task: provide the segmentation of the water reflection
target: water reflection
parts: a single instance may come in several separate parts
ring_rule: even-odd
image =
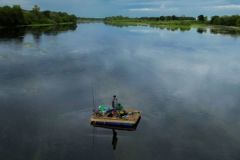
[[[240,96],[240,56],[239,52],[240,46],[240,38],[233,38],[220,35],[214,36],[207,33],[199,34],[194,30],[186,32],[162,30],[145,27],[116,28],[102,24],[82,24],[73,32],[65,32],[56,36],[42,36],[40,43],[37,47],[24,47],[24,45],[35,44],[31,35],[25,35],[23,45],[9,39],[0,43],[0,159],[19,160],[33,159],[40,160],[60,160],[93,159],[92,154],[97,159],[122,159],[129,160],[136,159],[140,160],[151,159],[184,160],[188,159],[203,160],[211,160],[215,159],[222,160],[238,160],[240,156],[240,141],[239,137],[240,129]],[[92,149],[92,128],[89,124],[89,120],[92,110],[92,95],[91,91],[92,83],[96,86],[96,104],[109,104],[109,95],[118,94],[121,98],[122,103],[141,110],[144,115],[138,128],[137,132],[117,132],[115,137],[111,130],[101,129],[96,129],[94,151]],[[116,143],[116,150],[112,151]],[[41,52],[46,49],[46,53]]]
[[[160,28],[162,30],[167,29],[165,30],[172,31],[182,31],[180,32],[190,31],[191,29],[191,27],[187,26],[166,26],[162,25],[164,26],[150,25],[150,27],[156,28]]]
[[[196,32],[200,34],[207,33],[209,29],[210,31],[208,32],[212,34],[216,34],[229,35],[235,37],[240,36],[240,28],[236,27],[228,27],[216,26],[214,27],[200,27],[196,29]],[[177,25],[173,26],[163,25],[147,25],[129,24],[112,24],[106,23],[106,25],[108,25],[123,28],[123,27],[138,26],[149,26],[153,28],[158,28],[162,30],[175,31],[182,31],[180,32],[190,31],[192,28],[189,26],[185,26]]]
[[[126,131],[124,132],[136,131],[136,130],[141,119],[142,118],[138,119],[138,120],[135,126],[131,127],[124,127],[109,125],[97,125],[94,123],[90,124],[94,126],[94,131],[95,129],[95,127],[100,128],[106,129],[108,130],[112,130],[112,144],[113,150],[116,150],[117,145],[118,141],[117,134],[117,130]],[[94,134],[93,136],[95,136],[95,131]]]
[[[207,31],[207,29],[205,28],[197,28],[197,32],[201,34],[204,33],[208,32]]]
[[[35,26],[22,27],[8,28],[1,28],[0,31],[0,41],[13,40],[13,39],[19,42],[22,42],[26,34],[32,34],[35,40],[38,41],[39,41],[42,35],[56,35],[63,32],[70,31],[75,31],[77,27],[77,25],[75,24],[72,24],[68,25],[50,26],[33,27]]]
[[[112,129],[113,134],[112,141],[113,150],[116,150],[118,140],[117,135],[117,133],[115,129]]]
[[[212,27],[214,28],[210,28],[210,33],[213,34],[226,35],[230,35],[234,37],[236,37],[240,36],[240,28],[234,27]]]
[[[104,23],[107,25],[118,27],[120,28],[134,26],[149,26],[153,28],[158,28],[162,30],[167,29],[165,30],[172,31],[182,31],[182,32],[186,31],[190,31],[191,29],[191,27],[189,26],[181,26],[179,25],[180,26],[175,25],[177,26],[173,26],[161,25],[162,26],[156,25],[151,24],[153,25],[145,25],[131,24],[132,25],[124,24],[116,24],[112,23],[114,24]]]

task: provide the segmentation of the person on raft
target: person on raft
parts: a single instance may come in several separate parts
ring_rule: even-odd
[[[119,102],[118,104],[118,100],[116,96],[116,95],[113,96],[112,105],[112,109],[110,114],[108,115],[111,116],[116,116],[121,117],[127,114],[123,107]]]
[[[115,94],[113,97],[112,104],[112,108],[115,109],[116,109],[118,104],[118,100]]]

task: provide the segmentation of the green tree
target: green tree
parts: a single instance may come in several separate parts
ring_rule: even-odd
[[[24,16],[23,15],[23,11],[19,5],[15,5],[12,7],[7,6],[1,7],[0,8],[0,24],[3,26],[14,26],[18,25],[25,24]]]
[[[240,15],[236,22],[236,26],[239,26],[240,28]]]
[[[34,5],[33,9],[32,7],[32,12],[37,15],[38,14],[40,14],[40,7],[38,5]]]
[[[41,15],[40,11],[40,7],[36,5],[34,5],[34,8],[33,6],[31,13],[32,11],[32,20],[36,22],[36,24],[38,20],[39,21]]]
[[[199,15],[198,17],[198,21],[204,22],[205,20],[205,19],[204,15]]]
[[[50,18],[50,16],[51,12],[47,10],[48,11],[43,11],[42,13],[45,17]]]
[[[23,11],[20,6],[21,5],[14,5],[12,8],[14,23],[16,25],[25,24],[25,19],[24,18]]]
[[[210,24],[219,25],[220,25],[220,17],[218,16],[213,16],[212,18],[211,16]]]
[[[163,21],[165,20],[165,17],[164,16],[160,16],[160,20]]]
[[[174,15],[172,15],[172,20],[177,20],[177,17]]]

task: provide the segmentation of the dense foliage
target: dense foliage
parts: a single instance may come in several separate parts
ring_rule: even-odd
[[[6,6],[0,7],[0,26],[14,26],[21,25],[40,24],[51,24],[70,23],[68,22],[76,23],[77,21],[77,17],[74,15],[70,15],[64,12],[43,11],[40,11],[40,9],[36,4],[31,11],[27,11],[22,9],[19,5],[15,5],[11,7],[10,6]]]
[[[120,16],[107,17],[106,16],[105,21],[118,20],[131,20],[129,19],[136,20],[140,20],[145,21],[143,20],[149,21],[147,20],[154,21],[162,21],[177,20],[195,20],[195,18],[193,17],[187,17],[183,16],[179,17],[174,15],[172,16],[168,16],[152,17],[148,17],[132,18]]]
[[[78,17],[78,21],[103,21],[105,19],[103,18],[90,18],[82,17]]]
[[[208,19],[209,18],[203,15],[199,15],[197,18],[198,21],[203,22],[207,22]]]
[[[222,17],[218,16],[213,16],[210,21],[210,24],[217,25],[233,26],[240,26],[240,16],[238,15],[235,15],[231,16],[220,16]]]
[[[120,16],[108,17],[107,17],[103,20],[107,23],[119,23],[123,22],[125,23],[129,22],[138,23],[156,24],[168,24],[173,25],[171,24],[178,25],[182,25],[201,24],[222,25],[225,26],[240,26],[240,17],[239,15],[225,16],[213,16],[208,22],[208,17],[203,15],[199,15],[197,18],[191,17],[186,17],[184,16],[180,17],[173,15],[174,16],[170,16],[150,17],[132,18]]]
[[[114,25],[149,25],[154,26],[167,25],[188,26],[195,22],[196,21],[194,17],[184,17],[186,16],[178,17],[174,15],[172,16],[168,16],[152,17],[148,17],[132,18],[120,16],[108,17],[105,18],[104,21],[105,24]]]

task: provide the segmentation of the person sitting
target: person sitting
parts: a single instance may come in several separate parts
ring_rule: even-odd
[[[112,104],[112,108],[115,109],[117,108],[118,100],[115,94],[113,97]]]

